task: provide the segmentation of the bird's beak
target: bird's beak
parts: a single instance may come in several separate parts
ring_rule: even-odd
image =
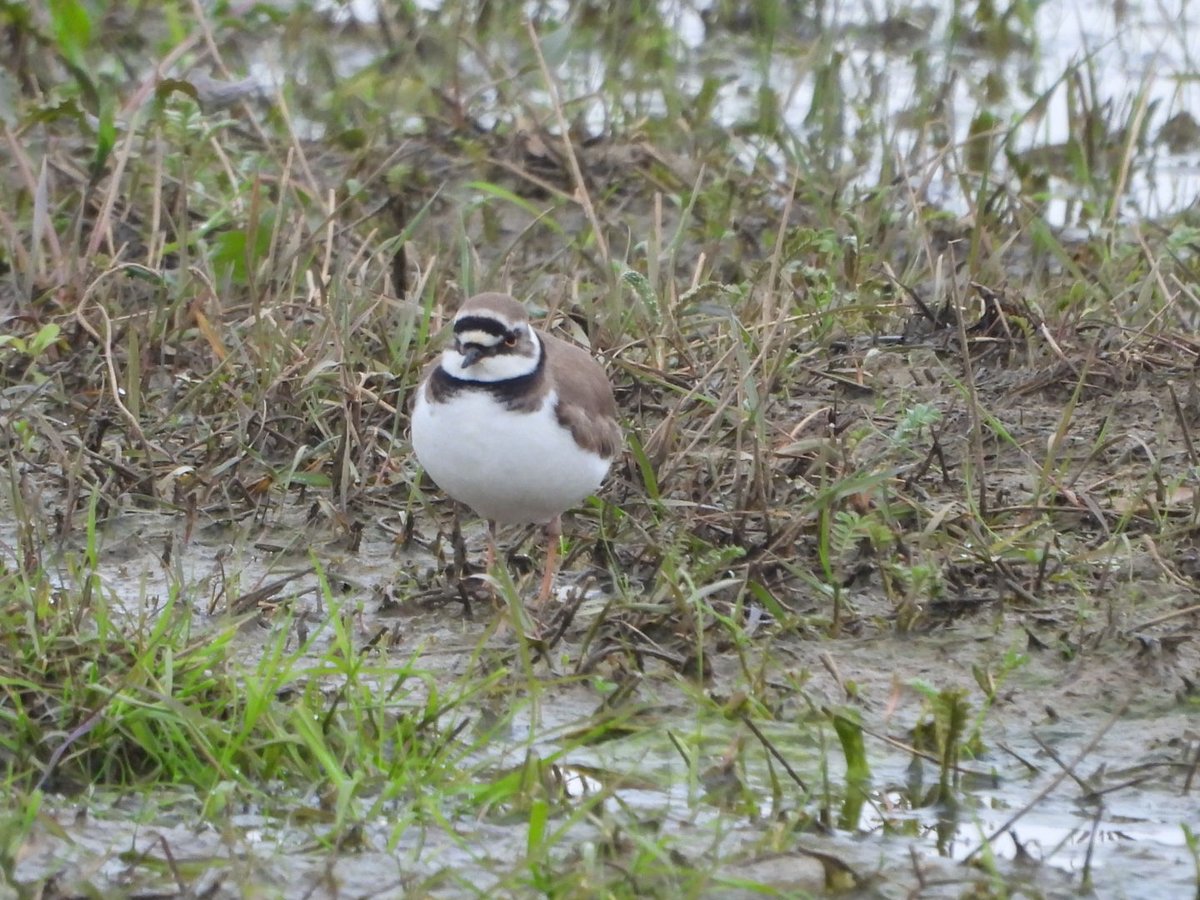
[[[484,352],[483,348],[477,345],[469,345],[460,350],[463,360],[462,364],[463,368],[467,368],[473,365],[483,356]]]

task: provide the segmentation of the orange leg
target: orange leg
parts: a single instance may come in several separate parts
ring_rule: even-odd
[[[538,608],[543,608],[549,599],[556,573],[561,535],[561,518],[556,516],[546,525],[547,545],[546,564],[537,601]]]
[[[488,529],[488,533],[486,541],[485,573],[491,574],[497,560],[496,534],[497,528],[495,521],[487,521]]]

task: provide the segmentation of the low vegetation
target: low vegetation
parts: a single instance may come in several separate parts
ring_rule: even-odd
[[[252,6],[53,0],[39,8],[0,2],[10,61],[0,75],[6,174],[0,185],[0,790],[0,898],[175,891],[210,895],[371,896],[503,892],[565,896],[720,896],[874,889],[923,895],[1124,895],[1122,839],[1163,864],[1153,889],[1180,897],[1200,887],[1195,811],[1197,742],[1196,449],[1200,223],[1194,207],[1167,201],[1163,160],[1198,151],[1196,122],[1144,84],[1112,97],[1096,52],[1046,76],[1033,5],[956,4],[944,17],[919,9],[844,21],[782,2],[583,4],[380,4],[377,18],[342,2]],[[612,374],[629,443],[602,495],[570,518],[560,605],[536,638],[511,624],[534,583],[530,535],[508,534],[504,571],[477,579],[483,531],[421,478],[406,442],[408,397],[458,301],[478,289],[511,290],[551,328],[593,348]],[[1035,817],[1060,843],[1028,848],[1022,824]]]

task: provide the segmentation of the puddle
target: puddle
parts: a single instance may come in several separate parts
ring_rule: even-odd
[[[724,896],[738,878],[805,891],[822,891],[827,873],[820,854],[875,882],[873,896],[905,896],[925,879],[942,880],[944,891],[929,887],[929,896],[958,896],[978,874],[958,864],[1037,795],[1058,772],[1033,742],[1012,749],[1046,766],[1035,778],[999,753],[963,765],[994,774],[997,787],[963,789],[958,810],[912,809],[907,796],[884,787],[911,782],[907,759],[872,749],[872,786],[858,827],[799,831],[774,847],[764,835],[813,808],[813,797],[787,781],[776,808],[763,756],[748,752],[733,781],[719,775],[721,754],[747,735],[736,724],[667,713],[658,727],[634,737],[568,751],[556,765],[563,806],[553,822],[568,817],[574,804],[589,812],[569,825],[560,855],[602,845],[612,828],[639,829],[711,873],[713,896]],[[41,825],[22,852],[17,881],[29,883],[56,873],[69,885],[71,872],[86,872],[93,884],[144,890],[171,884],[171,866],[191,875],[199,865],[213,870],[191,887],[256,885],[290,895],[318,883],[318,896],[400,896],[429,879],[441,896],[475,896],[512,879],[514,862],[527,852],[526,818],[499,810],[445,824],[397,828],[406,811],[396,804],[365,820],[353,846],[339,852],[320,846],[321,825],[301,825],[253,810],[231,813],[222,828],[200,823],[195,798],[164,795],[112,797],[100,791],[73,802],[49,796]],[[1044,897],[1078,897],[1080,875],[1089,857],[1092,877],[1110,897],[1184,896],[1195,889],[1193,862],[1176,823],[1196,818],[1194,799],[1179,795],[1176,778],[1086,803],[1069,779],[1032,807],[990,850],[1011,888],[1030,881]],[[491,761],[498,769],[521,763],[531,748],[552,755],[562,734],[579,726],[595,702],[585,691],[567,691],[543,706],[536,740],[519,739],[531,719],[522,713],[512,721],[513,746],[496,748]],[[810,732],[774,725],[766,733],[812,788],[843,781],[834,747],[822,751]],[[1087,760],[1088,770],[1121,762],[1119,748],[1139,746],[1138,723],[1121,723]],[[1066,759],[1091,737],[1083,735],[1050,743]],[[669,730],[694,754],[698,765],[689,768],[665,734]],[[758,808],[745,808],[741,787],[760,798]],[[722,784],[739,786],[723,801]],[[315,799],[295,808],[317,810]],[[937,775],[926,767],[927,785]]]
[[[1165,896],[1195,890],[1195,864],[1178,823],[1200,823],[1194,798],[1181,789],[1195,740],[1186,711],[1169,705],[1150,717],[1129,715],[1114,724],[1070,777],[1061,773],[1104,724],[1105,704],[1098,695],[1079,703],[1078,691],[1115,691],[1122,674],[1103,658],[1065,682],[1054,659],[1033,660],[1005,686],[1014,700],[988,711],[980,731],[987,755],[961,764],[982,777],[962,783],[956,810],[921,805],[920,798],[937,780],[936,767],[925,763],[916,787],[909,754],[867,737],[871,777],[860,813],[835,829],[801,827],[777,848],[768,841],[773,823],[814,820],[827,792],[839,812],[846,770],[829,724],[760,725],[808,791],[791,782],[746,726],[697,705],[691,687],[667,673],[645,675],[623,737],[579,746],[604,697],[591,686],[539,667],[544,687],[536,697],[513,697],[511,709],[466,707],[478,745],[460,763],[485,779],[516,771],[537,757],[558,798],[557,823],[577,809],[560,852],[603,845],[609,830],[648,822],[653,840],[695,859],[719,894],[740,878],[771,877],[798,890],[821,890],[831,858],[858,876],[887,870],[880,896],[901,896],[933,872],[960,891],[977,873],[960,865],[1025,806],[1031,807],[989,849],[1006,879],[1034,878],[1044,896],[1076,896],[1084,870],[1112,896]],[[327,879],[330,896],[399,896],[427,879],[447,896],[470,896],[511,881],[528,841],[525,813],[485,810],[470,818],[402,827],[408,812],[395,802],[371,814],[369,797],[359,801],[363,820],[355,847],[330,853],[318,799],[280,796],[284,816],[266,809],[230,810],[220,827],[201,823],[199,797],[117,795],[98,790],[82,798],[45,797],[41,823],[19,857],[18,881],[79,877],[115,889],[163,889],[179,871],[210,866],[213,886],[259,884],[287,895]],[[360,643],[397,620],[380,613],[379,597],[403,569],[433,565],[425,551],[399,552],[386,518],[367,528],[356,554],[305,521],[312,504],[294,500],[272,512],[269,522],[198,523],[186,545],[180,516],[129,510],[98,534],[98,575],[122,614],[149,627],[172,592],[195,598],[197,624],[222,617],[226,603],[290,574],[297,576],[270,599],[308,617],[314,634],[329,616],[305,553],[313,551],[338,587],[341,609],[355,611],[355,636]],[[903,741],[924,708],[912,690],[895,703],[896,678],[968,684],[972,666],[995,661],[1014,634],[980,643],[969,630],[929,640],[811,642],[791,638],[760,648],[784,669],[820,671],[819,654],[830,652],[861,686],[867,727]],[[408,614],[391,654],[437,674],[447,691],[483,635],[486,622],[464,620],[458,607]],[[249,671],[276,621],[242,633],[238,652]],[[739,672],[725,660],[705,694],[720,697],[739,690]],[[16,558],[11,509],[0,507],[0,550],[10,565]],[[64,586],[74,583],[80,547],[61,550],[54,565]],[[816,675],[806,691],[836,699],[840,686]],[[1034,712],[1051,705],[1071,712],[1057,719]],[[422,703],[419,687],[404,703]]]
[[[1015,700],[988,711],[980,731],[987,755],[961,764],[982,777],[962,783],[956,810],[921,805],[919,797],[937,782],[936,767],[923,763],[917,787],[909,754],[867,737],[871,777],[860,812],[834,829],[802,827],[776,847],[767,839],[775,823],[813,819],[827,791],[841,810],[846,770],[829,724],[762,724],[765,735],[809,790],[790,781],[745,725],[697,706],[686,683],[649,673],[641,683],[625,736],[586,746],[578,744],[604,699],[589,683],[562,679],[543,668],[544,689],[535,697],[513,697],[511,709],[467,708],[481,743],[460,761],[466,770],[497,778],[539,758],[558,798],[557,822],[577,808],[561,850],[602,846],[609,830],[646,822],[654,841],[696,858],[718,894],[742,878],[769,877],[798,890],[821,890],[832,858],[858,876],[885,870],[880,896],[901,896],[933,872],[960,891],[977,873],[960,865],[1012,817],[1030,807],[989,849],[1007,879],[1034,878],[1045,896],[1076,896],[1084,869],[1113,896],[1165,896],[1194,890],[1196,873],[1179,822],[1200,824],[1194,797],[1182,792],[1193,726],[1182,709],[1118,720],[1069,777],[1061,771],[1104,725],[1103,704],[1071,701],[1095,673],[1058,684],[1058,667],[1049,659],[1030,662],[1005,688]],[[46,797],[40,824],[20,854],[18,881],[79,877],[115,889],[162,889],[179,872],[207,866],[214,891],[253,883],[289,895],[315,883],[329,883],[328,896],[397,896],[428,879],[445,896],[472,896],[514,878],[513,865],[528,851],[525,813],[498,809],[448,823],[402,826],[408,811],[395,802],[371,814],[369,797],[360,801],[362,823],[355,847],[333,852],[322,843],[324,815],[316,798],[279,797],[285,817],[266,809],[229,810],[221,827],[203,823],[195,796],[118,796],[99,789],[82,798]],[[267,526],[248,518],[234,524],[198,524],[185,546],[180,516],[129,510],[98,535],[99,579],[131,620],[152,622],[170,593],[215,600],[211,611],[197,603],[197,622],[223,615],[224,603],[291,573],[300,573],[273,598],[310,617],[314,632],[328,615],[304,554],[311,549],[339,585],[341,609],[356,610],[356,637],[363,642],[383,624],[378,597],[404,567],[430,566],[431,558],[399,552],[384,519],[365,531],[357,554],[305,530],[310,503],[293,501],[273,513]],[[969,684],[971,666],[994,659],[1012,636],[981,643],[966,632],[930,640],[812,642],[788,638],[760,651],[777,657],[781,668],[820,671],[819,653],[830,652],[861,686],[867,727],[902,741],[924,708],[911,690],[895,703],[896,677]],[[410,615],[392,652],[435,672],[447,690],[485,630],[450,607]],[[725,697],[738,689],[738,672],[725,661],[706,694]],[[11,509],[0,508],[0,549],[10,564],[15,558]],[[240,651],[249,670],[266,636],[261,628],[242,634]],[[73,583],[78,548],[61,551],[57,564],[64,586]],[[1096,687],[1105,691],[1121,675],[1100,658]],[[839,685],[815,676],[807,691],[837,697]],[[1032,712],[1051,704],[1074,712],[1056,720]]]
[[[1200,10],[1185,0],[1130,2],[1100,7],[1078,0],[1015,5],[990,23],[977,24],[965,7],[941,4],[884,5],[854,0],[823,5],[809,19],[793,10],[785,13],[769,55],[763,58],[761,41],[721,25],[716,3],[664,0],[657,6],[678,41],[667,93],[695,97],[712,87],[711,120],[727,131],[733,150],[749,167],[767,157],[790,179],[793,153],[809,166],[868,190],[899,175],[907,178],[918,200],[959,215],[969,215],[977,200],[966,143],[983,114],[1008,138],[990,173],[993,190],[1016,177],[1003,154],[1025,161],[1050,178],[1042,216],[1051,226],[1093,228],[1108,224],[1110,211],[1125,222],[1169,216],[1192,206],[1200,192],[1200,136],[1177,139],[1194,128],[1200,105],[1196,47],[1200,45]],[[613,116],[671,116],[673,103],[650,75],[629,72],[630,87],[615,113],[605,93],[615,66],[599,49],[547,29],[543,39],[551,47],[564,94],[592,134],[608,134]],[[376,53],[357,30],[336,58],[343,79],[373,64]],[[278,84],[293,74],[284,54],[265,45],[253,65],[263,83]],[[762,90],[774,93],[785,138],[753,136]],[[490,89],[475,95],[472,113],[486,129],[508,113],[496,105],[500,95]],[[379,20],[374,2],[338,4],[334,18],[370,27]],[[471,51],[458,59],[466,77],[488,82],[493,76]],[[534,18],[571,20],[567,4],[529,3]],[[1108,198],[1127,151],[1131,157],[1119,208],[1108,210]],[[1084,141],[1108,143],[1105,161],[1084,162],[1078,155],[1101,152]],[[808,136],[821,133],[812,146],[840,148],[832,155],[812,159]],[[529,94],[549,109],[549,97],[531,81]],[[931,85],[937,85],[936,110],[928,109]],[[422,130],[420,118],[409,118],[406,128]],[[321,126],[309,121],[307,131],[318,137]],[[1143,133],[1130,142],[1129,124]]]

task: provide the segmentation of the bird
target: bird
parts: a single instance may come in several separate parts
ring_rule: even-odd
[[[411,412],[411,442],[418,462],[440,490],[488,521],[488,569],[494,561],[497,524],[536,524],[545,526],[548,548],[536,608],[542,609],[550,596],[556,572],[562,514],[599,489],[623,443],[612,385],[603,366],[585,349],[533,327],[527,309],[509,294],[490,292],[473,295],[461,305],[452,322],[453,341],[423,371]]]

